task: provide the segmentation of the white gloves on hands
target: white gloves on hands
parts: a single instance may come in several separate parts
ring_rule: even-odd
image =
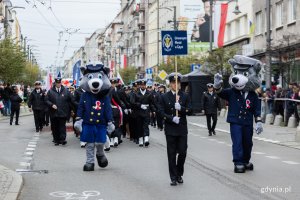
[[[258,122],[257,121],[255,130],[258,135],[262,133],[263,131],[263,127],[262,122]]]
[[[127,116],[128,114],[128,109],[125,109],[124,112]]]
[[[180,117],[174,116],[172,120],[175,124],[179,124],[180,120]]]
[[[223,83],[222,76],[222,74],[221,76],[218,72],[216,75],[215,73],[214,80],[214,88],[218,89],[221,88],[221,84]]]
[[[178,102],[176,103],[175,104],[175,109],[179,111],[181,110],[181,106]]]
[[[107,128],[107,132],[110,134],[115,130],[115,126],[112,122],[108,122]]]
[[[83,120],[81,119],[79,120],[74,123],[74,127],[76,131],[81,132],[82,132],[82,124]]]
[[[141,105],[141,109],[146,110],[147,108],[147,106],[143,104]]]

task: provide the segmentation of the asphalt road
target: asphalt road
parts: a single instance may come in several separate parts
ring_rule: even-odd
[[[0,163],[12,169],[24,169],[29,168],[23,162],[29,162],[34,171],[23,173],[25,183],[19,199],[26,200],[68,199],[111,200],[131,200],[140,199],[147,200],[154,199],[169,200],[189,199],[194,200],[205,199],[228,199],[232,200],[239,199],[300,199],[300,165],[295,163],[300,163],[299,150],[255,140],[252,158],[255,170],[244,174],[237,174],[233,173],[230,138],[228,134],[217,132],[216,136],[208,137],[206,130],[189,124],[188,156],[185,164],[184,184],[172,188],[169,184],[166,147],[164,134],[156,129],[151,128],[150,148],[141,148],[126,139],[118,148],[113,148],[107,155],[109,162],[108,168],[102,169],[96,167],[94,172],[83,172],[82,168],[85,161],[85,150],[79,147],[79,141],[72,133],[68,133],[68,144],[64,146],[53,146],[50,132],[46,130],[39,135],[34,133],[33,116],[20,118],[21,126],[9,126],[8,121],[0,121]],[[192,122],[204,124],[203,117]],[[47,170],[49,173],[44,173],[38,170]]]

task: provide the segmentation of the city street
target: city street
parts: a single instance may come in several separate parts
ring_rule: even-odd
[[[49,128],[38,134],[34,133],[33,116],[21,117],[20,126],[10,126],[7,120],[0,121],[0,148],[1,152],[0,163],[13,170],[31,168],[32,172],[21,173],[24,179],[24,185],[19,198],[20,200],[47,199],[83,199],[98,200],[161,199],[165,200],[182,199],[231,199],[300,199],[299,150],[262,141],[254,140],[254,147],[252,157],[255,170],[244,174],[233,174],[233,165],[231,161],[231,143],[229,134],[218,131],[216,136],[208,137],[206,129],[190,124],[189,128],[188,155],[185,167],[184,184],[171,187],[169,181],[165,138],[163,132],[151,128],[151,139],[149,148],[141,148],[126,139],[118,148],[112,148],[108,154],[109,164],[107,168],[101,170],[97,165],[94,172],[83,172],[82,168],[85,161],[85,150],[80,148],[79,141],[72,132],[68,132],[68,144],[64,146],[54,146]],[[187,121],[201,125],[206,124],[205,117],[192,117]]]

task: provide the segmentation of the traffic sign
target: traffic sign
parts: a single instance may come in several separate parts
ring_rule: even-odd
[[[162,55],[187,55],[188,53],[188,48],[187,31],[161,31],[162,47]]]
[[[159,72],[158,76],[161,80],[165,80],[168,75],[164,70],[163,70]]]

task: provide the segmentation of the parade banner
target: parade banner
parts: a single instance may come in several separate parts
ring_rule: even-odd
[[[81,75],[80,72],[81,60],[80,60],[76,62],[73,68],[73,78],[72,76],[73,80],[73,84],[78,87],[79,86],[79,82],[80,76]]]
[[[217,47],[223,47],[224,43],[224,39],[226,23],[228,7],[228,4],[226,3],[217,3],[214,7],[214,46]]]
[[[187,32],[185,31],[161,31],[162,41],[162,55],[187,55],[188,53],[187,34]]]

